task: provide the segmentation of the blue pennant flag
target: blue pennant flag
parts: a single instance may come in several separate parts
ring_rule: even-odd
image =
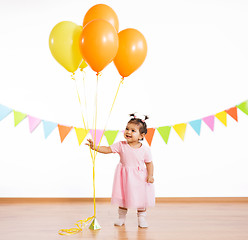
[[[42,120],[44,129],[44,134],[46,139],[57,126],[58,124],[53,122]]]
[[[202,121],[200,118],[199,120],[195,120],[188,123],[191,125],[191,126],[200,137],[201,125],[201,121]]]
[[[0,121],[4,119],[6,116],[12,112],[12,109],[9,108],[0,104]]]

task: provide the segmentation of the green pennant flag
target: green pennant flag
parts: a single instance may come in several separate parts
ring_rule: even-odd
[[[158,131],[165,142],[167,145],[169,137],[171,128],[171,126],[165,126],[163,127],[158,127],[157,130]]]
[[[14,121],[15,127],[23,120],[26,118],[27,114],[26,114],[13,110],[14,116]]]
[[[248,115],[248,99],[247,101],[243,102],[238,105],[237,104],[237,108],[238,108],[246,114]]]
[[[119,131],[120,130],[107,130],[109,131],[105,131],[104,134],[106,138],[109,145],[112,145],[114,142]]]

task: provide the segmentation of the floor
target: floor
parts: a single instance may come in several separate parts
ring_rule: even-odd
[[[93,215],[93,202],[48,202],[36,203],[28,202],[16,203],[0,202],[0,240],[49,240],[72,239],[99,239],[103,240],[120,239],[141,239],[147,240],[151,239],[186,240],[248,240],[248,203],[157,203],[155,207],[147,211],[148,214],[147,219],[150,226],[146,229],[137,228],[137,219],[135,210],[128,211],[126,225],[121,227],[115,227],[113,223],[117,214],[117,209],[108,202],[103,202],[97,203],[97,220],[101,226],[101,230],[91,230],[87,227],[79,233],[69,236],[62,236],[58,234],[60,229],[75,227],[74,223],[79,220],[82,220]]]

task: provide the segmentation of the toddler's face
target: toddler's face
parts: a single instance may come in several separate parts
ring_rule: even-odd
[[[138,124],[128,123],[124,132],[124,137],[127,141],[129,143],[133,142],[137,142],[143,138],[141,134],[140,135],[139,126],[137,125]]]

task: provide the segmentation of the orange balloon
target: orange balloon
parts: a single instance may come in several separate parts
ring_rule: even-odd
[[[119,44],[118,35],[114,27],[110,23],[105,20],[99,19],[90,22],[84,27],[80,37],[80,51],[84,59],[87,63],[94,71],[99,72],[101,71],[113,60],[117,53]]]
[[[119,48],[116,56],[114,60],[114,63],[118,71],[122,77],[126,77],[133,73],[135,71],[141,66],[145,59],[147,54],[147,44],[145,39],[143,35],[139,31],[135,29],[130,28],[128,29],[123,30],[118,34],[119,38]]]
[[[96,5],[95,5],[88,10],[84,18],[83,25],[83,27],[88,23],[93,20],[99,19],[103,19],[107,21],[112,24],[115,28],[118,33],[119,27],[119,23],[117,15],[112,8],[104,4],[98,4]]]

